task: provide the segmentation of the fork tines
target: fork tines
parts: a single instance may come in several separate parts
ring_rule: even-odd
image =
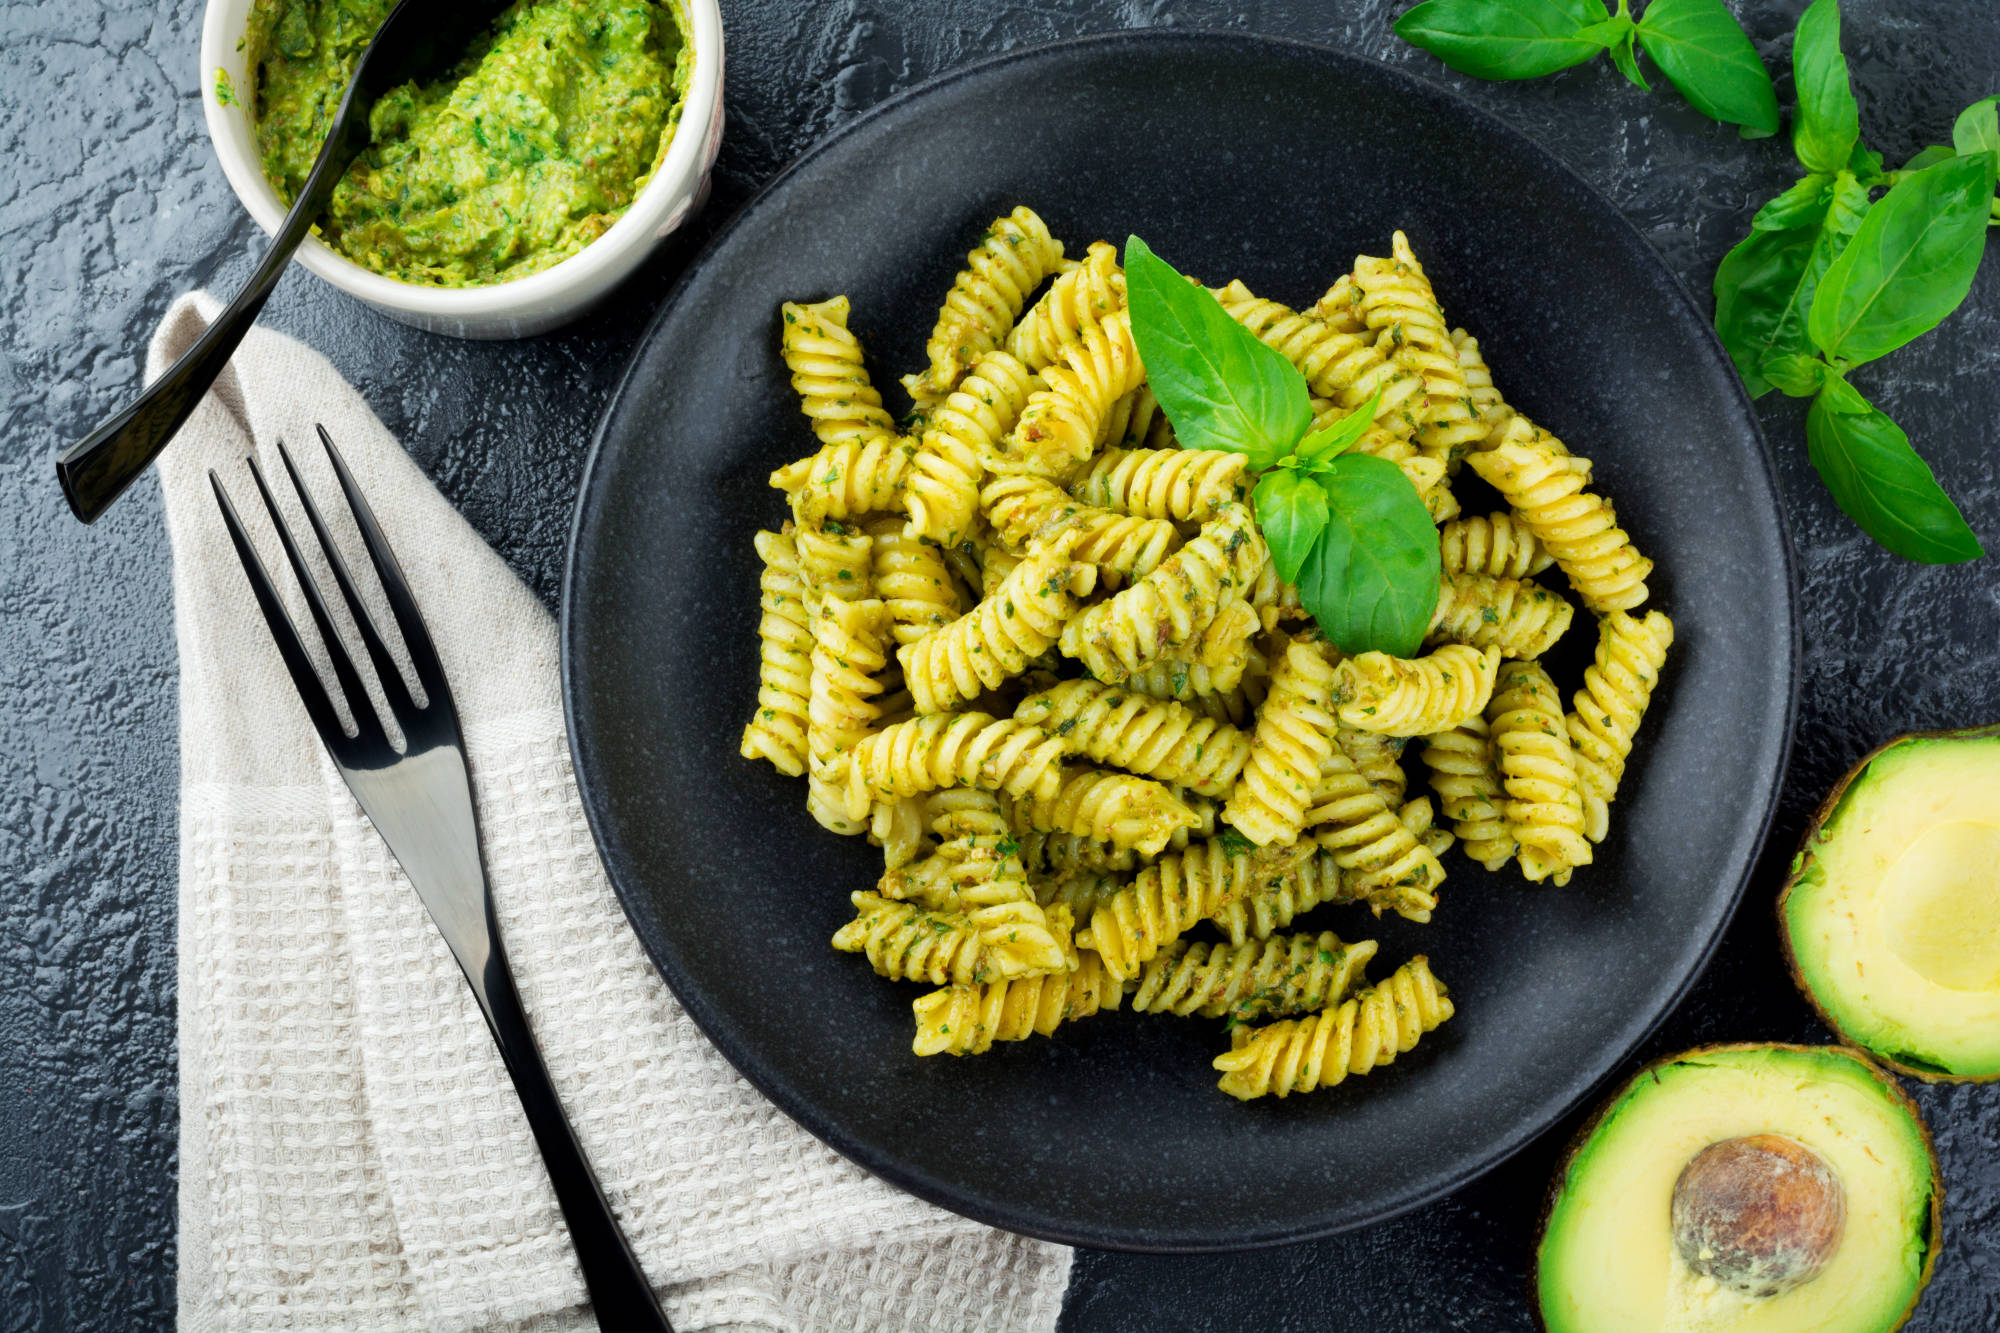
[[[245,460],[301,590],[357,731],[348,734],[298,631],[219,477],[211,469],[209,477],[233,544],[268,627],[314,725],[337,762],[349,767],[373,767],[397,757],[360,675],[339,634],[323,594],[254,456]],[[317,431],[380,583],[426,701],[421,707],[414,699],[287,447],[278,445],[281,461],[365,648],[392,716],[406,736],[441,723],[456,731],[456,719],[437,654],[402,571],[374,515],[324,426]]]

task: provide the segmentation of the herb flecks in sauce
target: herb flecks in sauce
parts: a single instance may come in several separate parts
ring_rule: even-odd
[[[370,116],[372,143],[339,183],[318,231],[334,249],[374,272],[415,284],[460,288],[506,281],[546,269],[577,252],[609,228],[651,177],[673,136],[692,61],[674,8],[652,0],[522,0],[505,10],[447,77],[427,86],[405,85],[380,98]],[[256,0],[250,30],[256,76],[255,122],[265,174],[288,203],[302,188],[354,66],[393,6],[393,0]]]

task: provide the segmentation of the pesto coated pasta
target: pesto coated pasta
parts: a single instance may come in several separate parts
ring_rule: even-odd
[[[1503,400],[1479,339],[1452,322],[1404,233],[1294,307],[1231,280],[1207,290],[1230,319],[1299,372],[1317,430],[1374,404],[1351,449],[1393,464],[1437,525],[1439,586],[1418,656],[1339,650],[1306,606],[1325,607],[1332,576],[1307,562],[1286,583],[1263,538],[1248,458],[1224,449],[1180,448],[1203,428],[1168,418],[1142,358],[1118,247],[1096,240],[1074,260],[1037,214],[1019,206],[995,221],[947,286],[905,403],[884,404],[842,295],[780,307],[779,349],[805,422],[797,458],[769,474],[788,518],[757,534],[756,704],[741,733],[740,754],[804,781],[808,819],[881,848],[879,878],[847,889],[854,911],[832,940],[883,977],[928,988],[912,1001],[914,1055],[988,1055],[1108,1010],[1227,1022],[1231,1048],[1212,1060],[1222,1091],[1240,1100],[1327,1088],[1397,1058],[1454,1012],[1421,954],[1368,983],[1379,942],[1322,927],[1317,912],[1425,923],[1452,907],[1446,876],[1467,865],[1561,886],[1594,857],[1675,637],[1667,615],[1642,608],[1651,571],[1585,458]],[[1559,690],[1543,663],[1564,663],[1579,618],[1595,635],[1595,658]]]

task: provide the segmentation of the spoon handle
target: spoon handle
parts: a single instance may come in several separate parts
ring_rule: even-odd
[[[292,209],[251,278],[223,312],[162,376],[146,387],[134,401],[99,424],[88,436],[65,449],[56,462],[57,477],[74,515],[85,523],[93,523],[157,456],[194,410],[255,320],[312,222],[305,196]]]

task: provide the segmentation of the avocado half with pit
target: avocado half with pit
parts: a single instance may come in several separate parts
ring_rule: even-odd
[[[1541,1320],[1549,1333],[1888,1333],[1903,1326],[1927,1282],[1938,1252],[1940,1190],[1931,1140],[1914,1106],[1886,1072],[1847,1048],[1758,1044],[1699,1048],[1648,1066],[1618,1092],[1581,1132],[1554,1184],[1537,1253],[1536,1292]]]
[[[1781,931],[1794,975],[1805,994],[1837,1032],[1899,1070],[1930,1080],[1989,1080],[2000,1076],[2000,726],[1970,731],[1915,734],[1897,738],[1863,760],[1834,790],[1807,832],[1778,905]]]

